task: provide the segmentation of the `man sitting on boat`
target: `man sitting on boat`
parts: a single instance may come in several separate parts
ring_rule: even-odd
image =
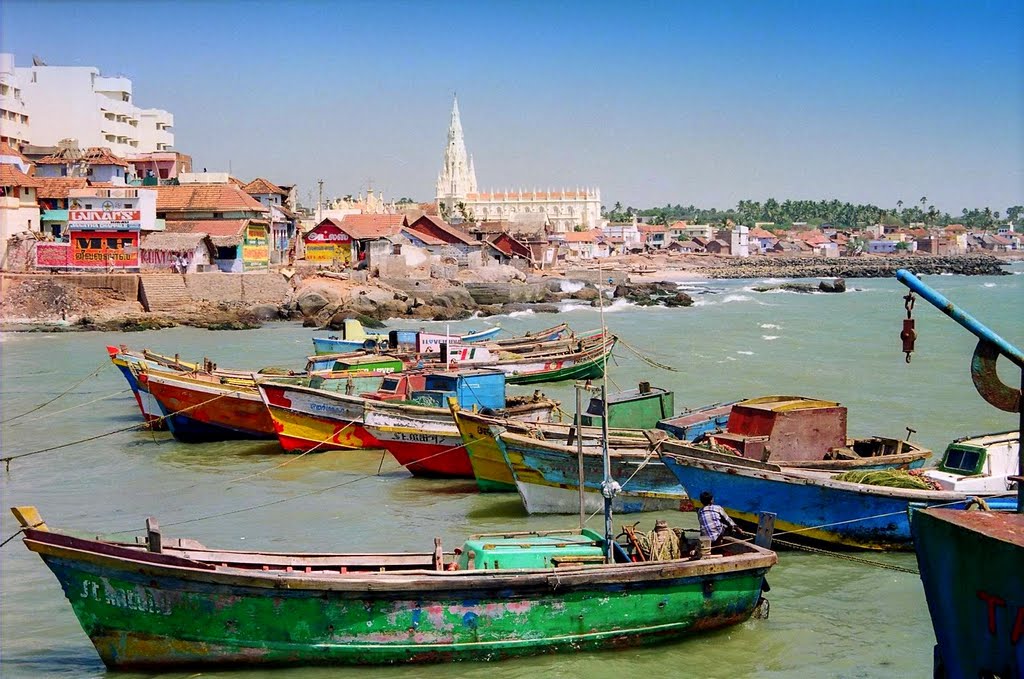
[[[697,513],[702,537],[710,538],[713,545],[720,544],[723,537],[729,533],[742,533],[738,527],[721,506],[714,504],[713,494],[709,491],[703,491],[700,495],[701,508]]]

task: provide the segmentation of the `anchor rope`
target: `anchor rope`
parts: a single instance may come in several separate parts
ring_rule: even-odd
[[[916,575],[920,574],[919,570],[912,568],[886,563],[829,550],[809,546],[782,540],[777,540],[773,538],[773,543],[778,542],[785,547],[831,557],[873,567],[909,574]]]
[[[73,384],[61,393],[29,410],[1,421],[0,424],[6,424],[37,411],[66,395],[90,378],[98,374],[104,369],[113,364],[108,361],[105,361],[93,371],[78,381]]]

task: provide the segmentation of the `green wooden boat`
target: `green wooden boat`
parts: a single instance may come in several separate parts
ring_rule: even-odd
[[[711,557],[637,562],[617,546],[613,563],[605,563],[605,539],[591,531],[493,534],[470,537],[457,553],[444,552],[437,538],[432,552],[380,554],[300,554],[216,551],[189,540],[165,540],[151,519],[147,536],[134,544],[84,539],[49,530],[32,506],[13,509],[23,526],[25,546],[38,554],[57,577],[82,626],[107,667],[161,669],[188,666],[425,663],[458,660],[488,660],[548,652],[644,645],[744,622],[760,602],[765,573],[776,563],[775,552],[736,540],[714,548]]]

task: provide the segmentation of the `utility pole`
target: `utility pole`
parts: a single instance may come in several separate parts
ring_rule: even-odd
[[[323,195],[323,179],[319,179],[317,183],[318,183],[318,192],[317,217],[317,221],[318,223],[322,221]]]

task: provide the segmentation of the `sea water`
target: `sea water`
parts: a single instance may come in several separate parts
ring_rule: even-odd
[[[436,534],[450,550],[472,532],[570,527],[574,517],[527,517],[516,494],[477,494],[473,482],[415,479],[381,451],[333,452],[298,457],[282,455],[273,442],[177,443],[166,434],[131,430],[14,461],[2,478],[2,538],[18,529],[6,507],[34,503],[51,527],[87,534],[142,534],[146,516],[157,516],[167,537],[189,537],[227,549],[336,551],[429,550]],[[710,281],[681,284],[696,302],[692,308],[639,308],[616,302],[604,311],[604,323],[623,340],[609,365],[610,389],[631,388],[641,380],[674,390],[677,408],[769,394],[804,395],[839,401],[849,409],[850,435],[908,436],[940,453],[952,438],[1017,428],[1017,416],[989,407],[973,389],[969,368],[976,339],[922,300],[914,307],[919,339],[910,364],[905,363],[900,340],[906,290],[893,279],[850,279],[846,294],[759,293],[752,289],[762,281]],[[572,653],[499,662],[404,668],[307,668],[272,672],[273,677],[447,677],[610,677],[635,676],[770,677],[813,676],[855,677],[930,676],[934,640],[919,578],[913,575],[804,552],[784,552],[770,574],[770,617],[662,646],[602,653]],[[224,332],[179,328],[143,333],[1,334],[0,417],[3,455],[17,455],[118,430],[137,422],[141,416],[121,374],[109,364],[104,345],[124,343],[194,360],[209,357],[223,367],[256,368],[269,365],[302,368],[315,331],[292,324],[272,324],[260,330]],[[0,659],[3,677],[101,676],[105,671],[50,571],[16,539],[0,550]],[[1018,264],[1010,277],[932,276],[925,280],[1016,346],[1024,345],[1024,269]],[[560,313],[495,317],[450,324],[452,333],[500,322],[508,336],[566,321],[579,331],[600,327],[602,313],[584,305],[566,304]],[[638,521],[648,531],[659,517],[689,527],[693,516],[665,513],[616,517],[615,525]],[[572,385],[536,385],[572,410]],[[866,557],[902,567],[917,567],[913,554],[880,554]],[[203,672],[203,676],[270,677],[271,671]],[[44,408],[29,412],[98,369],[99,373]],[[1000,365],[1004,383],[1018,385],[1017,370]],[[395,321],[391,326],[444,328],[445,324]],[[601,531],[602,517],[594,517],[589,526]]]

